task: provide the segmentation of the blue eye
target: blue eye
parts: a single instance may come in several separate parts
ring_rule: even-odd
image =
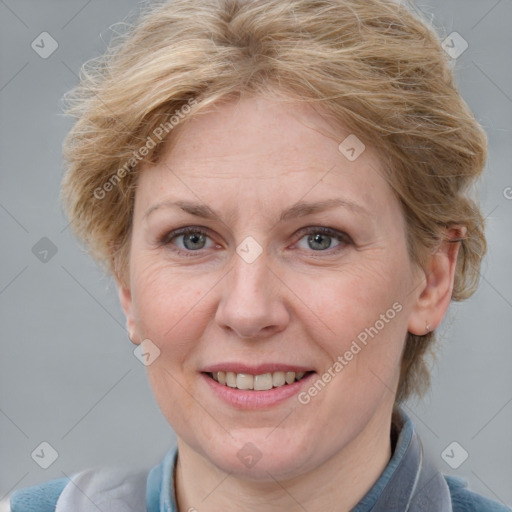
[[[300,238],[299,242],[306,238],[307,247],[315,252],[325,252],[331,249],[335,251],[351,243],[350,237],[345,233],[326,227],[309,227],[301,232],[306,234]],[[333,248],[333,239],[336,239],[340,242]]]
[[[205,248],[206,242],[209,237],[205,231],[196,227],[191,226],[183,228],[174,231],[165,236],[161,243],[163,245],[171,245],[175,239],[182,239],[182,247],[177,247],[176,251],[180,253],[193,252],[199,251]]]
[[[159,246],[171,246],[171,249],[178,254],[188,257],[200,252],[205,249],[211,249],[217,245],[211,241],[207,231],[202,228],[192,226],[188,226],[171,232],[163,236],[159,241]],[[299,232],[296,244],[299,244],[302,240],[306,240],[306,247],[300,247],[300,249],[316,253],[327,252],[331,254],[340,250],[352,243],[350,236],[343,232],[327,227],[309,227],[303,229]],[[333,245],[333,240],[338,240],[337,245]],[[208,246],[208,240],[210,240],[210,245]],[[176,241],[181,240],[179,244]]]

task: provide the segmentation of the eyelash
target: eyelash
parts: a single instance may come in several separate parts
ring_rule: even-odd
[[[306,236],[312,234],[322,234],[336,239],[342,243],[333,249],[329,249],[316,251],[311,250],[312,253],[327,253],[330,255],[335,254],[341,250],[347,245],[353,244],[351,237],[345,233],[332,228],[320,226],[309,226],[300,230],[297,234],[296,243]],[[208,231],[200,227],[188,226],[173,231],[161,237],[158,241],[159,247],[172,245],[171,241],[180,236],[186,235],[191,233],[203,235],[209,237]],[[187,257],[192,257],[197,255],[193,253],[200,253],[203,249],[194,251],[190,250],[186,251],[173,247],[172,251],[180,255]]]

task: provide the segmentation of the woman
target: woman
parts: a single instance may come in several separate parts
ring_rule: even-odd
[[[87,68],[71,98],[70,112],[78,118],[63,148],[69,167],[63,183],[63,196],[74,230],[117,282],[130,340],[137,346],[159,406],[178,438],[178,443],[149,474],[105,469],[87,471],[15,493],[11,502],[12,511],[217,511],[221,510],[452,511],[500,511],[509,509],[468,490],[460,479],[443,476],[423,450],[414,426],[399,405],[409,396],[426,391],[429,381],[425,359],[451,300],[463,300],[476,290],[479,266],[486,249],[482,215],[465,191],[481,175],[486,155],[486,137],[458,93],[445,55],[434,32],[392,0],[254,0],[176,0],[151,8],[104,59]]]

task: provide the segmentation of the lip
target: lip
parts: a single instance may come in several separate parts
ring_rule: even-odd
[[[201,373],[200,376],[210,391],[218,398],[231,406],[239,409],[248,410],[268,409],[285,401],[298,394],[304,387],[308,386],[310,382],[317,374],[313,371],[309,370],[311,372],[298,381],[265,391],[245,390],[241,390],[224,385],[217,382],[205,373]],[[261,367],[256,367],[259,372],[262,367],[267,368],[270,366],[266,365]],[[280,365],[278,370],[271,371],[282,371],[283,365]],[[250,371],[245,372],[250,373],[255,369],[252,366]],[[211,370],[214,371],[224,371],[222,370]],[[309,371],[307,370],[296,370],[299,371]],[[268,373],[264,370],[262,373]],[[240,371],[236,373],[244,373]],[[254,373],[257,375],[261,373]],[[235,367],[240,368],[240,366]]]
[[[205,367],[199,371],[206,373],[212,373],[220,371],[229,372],[250,374],[253,375],[260,375],[266,373],[271,373],[279,371],[288,372],[305,372],[314,371],[311,367],[290,365],[277,363],[268,363],[256,365],[248,365],[243,363],[231,362],[226,362]]]

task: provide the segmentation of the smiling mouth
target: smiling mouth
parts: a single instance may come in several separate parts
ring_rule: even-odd
[[[264,391],[289,385],[302,379],[314,371],[302,372],[289,372],[279,371],[266,373],[257,375],[253,375],[244,373],[227,372],[220,371],[216,372],[209,372],[205,374],[222,385],[232,388],[242,390]]]

